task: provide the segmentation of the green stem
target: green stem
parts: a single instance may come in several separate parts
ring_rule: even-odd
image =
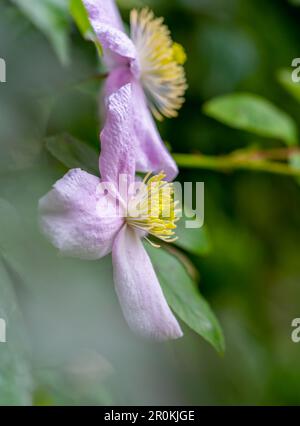
[[[284,163],[274,162],[262,160],[251,160],[237,156],[231,155],[215,157],[215,156],[183,154],[173,154],[173,158],[180,167],[185,168],[197,168],[217,171],[222,172],[227,172],[237,170],[243,170],[264,172],[287,176],[300,177],[300,169],[293,168],[289,165]]]

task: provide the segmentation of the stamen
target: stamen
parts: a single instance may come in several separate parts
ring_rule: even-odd
[[[174,231],[176,228],[176,223],[179,219],[180,208],[176,208],[179,202],[174,200],[174,189],[173,184],[163,180],[167,176],[162,172],[157,175],[152,176],[148,173],[143,181],[141,190],[130,200],[128,208],[127,223],[131,226],[168,243],[174,242],[177,238]],[[159,247],[158,245],[151,242],[153,246]]]
[[[138,54],[141,67],[141,80],[148,100],[149,106],[152,112],[157,119],[161,120],[165,117],[174,117],[178,115],[178,111],[181,107],[184,101],[184,93],[187,88],[185,74],[183,66],[186,60],[186,55],[183,47],[179,44],[172,41],[168,27],[163,22],[163,18],[155,18],[153,12],[147,8],[144,8],[140,11],[132,10],[130,18],[131,24],[131,37],[136,47]]]

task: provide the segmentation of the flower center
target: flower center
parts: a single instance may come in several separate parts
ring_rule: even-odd
[[[168,27],[163,22],[163,18],[156,18],[151,10],[144,8],[140,11],[132,10],[130,18],[131,26],[131,38],[137,49],[141,70],[141,80],[148,100],[149,106],[153,114],[157,119],[161,120],[165,117],[174,117],[178,115],[178,111],[181,107],[184,101],[184,94],[187,87],[183,65],[186,60],[186,55],[182,46],[172,41]]]
[[[162,172],[157,175],[151,176],[150,172],[139,185],[137,192],[130,200],[128,204],[128,210],[126,220],[129,225],[168,243],[173,242],[177,239],[174,230],[176,227],[175,221],[179,220],[179,215],[180,209],[176,208],[178,202],[174,201],[174,189],[173,184],[163,180],[166,175]],[[148,240],[155,248],[160,246]]]

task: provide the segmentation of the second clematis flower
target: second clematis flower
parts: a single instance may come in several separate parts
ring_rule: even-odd
[[[119,176],[126,176],[128,180],[128,188],[130,184],[135,188],[135,165],[134,146],[132,142],[132,113],[133,109],[132,88],[129,83],[111,95],[107,100],[107,113],[105,126],[101,135],[102,148],[99,163],[101,179],[79,169],[70,170],[63,178],[56,182],[52,190],[41,199],[39,205],[40,223],[42,231],[59,250],[62,254],[89,260],[96,260],[112,252],[113,273],[115,287],[123,313],[129,325],[137,334],[160,341],[182,337],[182,331],[166,301],[149,257],[142,243],[142,238],[152,236],[167,242],[173,241],[175,225],[178,213],[174,200],[172,184],[164,180],[165,175],[161,173],[152,177],[146,176],[140,191],[128,192],[128,200],[125,201],[119,187]],[[113,188],[108,194],[105,188]],[[151,211],[149,215],[149,200],[151,204]],[[138,204],[138,213],[134,213]]]
[[[170,181],[179,173],[176,165],[163,143],[157,129],[151,113],[159,120],[165,117],[175,117],[184,100],[184,94],[187,86],[183,66],[186,56],[182,46],[172,41],[169,31],[162,18],[156,18],[151,10],[145,8],[140,11],[132,10],[130,18],[131,28],[131,39],[126,34],[114,0],[83,0],[94,30],[104,50],[104,59],[109,71],[109,75],[105,87],[105,97],[127,83],[131,83],[134,101],[134,127],[136,138],[135,156],[137,170],[144,172],[150,170],[158,172],[163,169]]]

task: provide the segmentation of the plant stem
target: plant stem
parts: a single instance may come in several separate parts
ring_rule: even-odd
[[[243,156],[236,155],[216,156],[181,154],[173,154],[174,159],[180,167],[187,168],[196,168],[219,171],[220,172],[227,172],[237,170],[243,170],[264,172],[287,176],[300,177],[300,169],[296,169],[285,163],[281,163],[272,161],[260,160],[252,160]]]

